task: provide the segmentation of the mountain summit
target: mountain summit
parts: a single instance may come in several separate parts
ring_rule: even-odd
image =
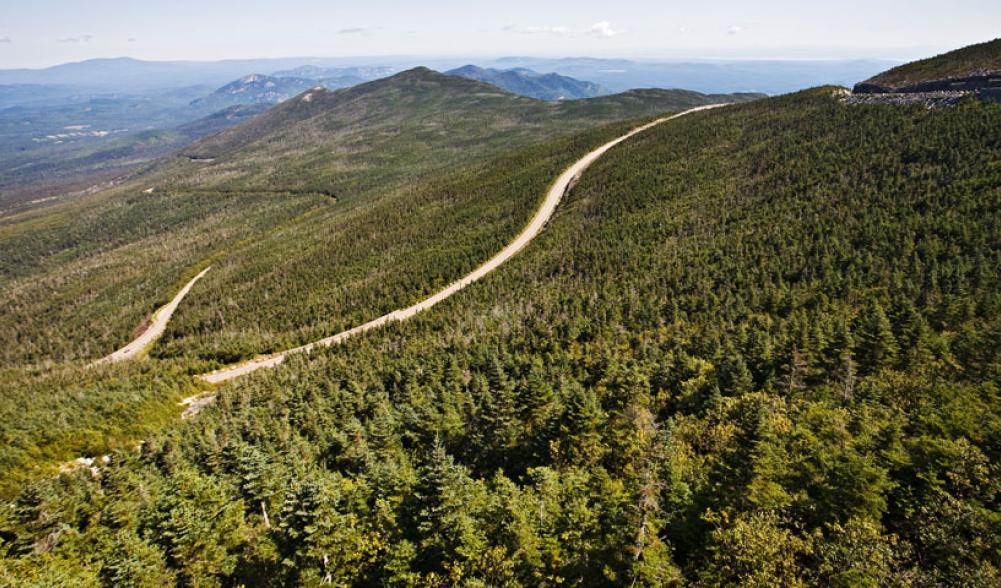
[[[761,97],[757,95],[710,95],[678,90],[646,90],[565,102],[549,102],[516,95],[484,82],[443,74],[425,67],[417,67],[389,77],[337,90],[313,88],[281,104],[253,120],[191,146],[184,154],[200,159],[226,159],[227,154],[240,154],[231,161],[235,165],[247,160],[247,153],[260,151],[257,162],[250,171],[258,174],[260,161],[286,157],[301,163],[305,151],[343,149],[347,140],[359,151],[374,152],[381,146],[387,150],[407,136],[426,146],[434,145],[450,152],[448,158],[443,151],[437,154],[445,162],[451,157],[468,158],[480,148],[470,144],[478,137],[489,136],[494,144],[513,144],[536,139],[543,129],[548,135],[569,133],[603,123],[653,115],[681,108],[721,102],[744,101]],[[416,150],[411,157],[421,156]]]
[[[564,100],[596,97],[610,92],[598,84],[552,73],[542,74],[527,68],[518,68],[503,70],[479,67],[474,65],[467,65],[446,72],[446,75],[458,76],[491,84],[513,93],[543,100]]]
[[[193,101],[191,105],[219,110],[238,104],[276,104],[284,101],[316,85],[315,81],[303,78],[277,77],[258,74],[250,74],[223,86],[207,96]]]

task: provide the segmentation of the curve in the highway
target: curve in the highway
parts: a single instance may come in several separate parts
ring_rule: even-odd
[[[475,270],[431,296],[409,307],[394,311],[354,328],[302,346],[269,355],[259,357],[198,376],[203,381],[215,384],[249,374],[259,369],[277,366],[290,355],[307,352],[320,347],[328,347],[351,337],[379,327],[391,321],[402,321],[430,308],[493,271],[520,251],[540,233],[553,214],[557,206],[585,169],[613,147],[635,135],[667,121],[695,112],[720,107],[726,104],[714,104],[694,108],[669,116],[663,117],[636,128],[590,152],[573,164],[558,177],[547,194],[542,204],[528,224],[512,242]]]
[[[123,347],[89,365],[93,366],[108,363],[115,363],[135,358],[145,350],[162,335],[166,328],[167,324],[180,303],[196,282],[208,272],[210,267],[203,270],[187,283],[170,302],[158,309],[154,314],[150,325],[135,339]]]

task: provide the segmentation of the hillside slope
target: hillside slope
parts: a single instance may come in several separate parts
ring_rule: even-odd
[[[496,273],[420,317],[219,389],[217,405],[144,443],[140,452],[117,453],[96,479],[88,471],[31,485],[2,516],[6,573],[44,583],[96,577],[111,585],[155,578],[162,583],[410,585],[828,585],[993,586],[1001,579],[1001,400],[997,396],[1001,365],[1001,208],[1001,106],[975,102],[933,112],[921,107],[846,107],[824,89],[686,117],[626,143],[588,170],[538,241]],[[526,150],[508,165],[493,165],[500,188],[511,181],[502,175],[567,147],[558,143]]]
[[[460,91],[486,87],[434,74],[441,87],[404,81],[376,83],[344,104],[333,100],[334,113],[317,110],[313,136],[295,136],[298,108],[279,118],[267,113],[259,121],[245,125],[216,162],[189,162],[186,157],[160,163],[130,183],[65,205],[0,218],[0,364],[7,391],[0,403],[0,436],[8,442],[0,454],[1,494],[71,458],[135,445],[137,437],[178,412],[176,401],[197,392],[188,375],[254,355],[315,340],[420,299],[476,266],[513,238],[561,168],[636,123],[602,125],[608,121],[676,109],[676,104],[720,99],[684,92],[643,92],[582,103],[565,110],[506,94],[496,103]],[[79,367],[134,339],[151,313],[208,264],[214,268],[185,298],[149,361],[79,374]],[[215,174],[202,175],[217,164],[247,170],[240,187],[220,186]],[[503,107],[511,103],[537,105],[523,120],[508,118]],[[249,141],[254,160],[240,153],[240,136],[260,136],[259,144]],[[281,152],[280,145],[293,140],[309,162]],[[301,166],[302,173],[324,175],[319,179],[283,173],[282,166]],[[427,103],[449,106],[447,127]],[[357,119],[379,112],[369,129]],[[591,125],[599,128],[573,136],[573,132]],[[358,151],[344,139],[358,140]]]
[[[510,94],[488,84],[417,68],[390,77],[340,90],[311,90],[279,106],[265,116],[191,146],[185,155],[216,160],[200,174],[186,174],[185,183],[233,188],[255,187],[307,189],[311,186],[347,183],[355,191],[358,179],[386,181],[412,172],[417,167],[445,167],[478,158],[483,152],[509,148],[548,136],[565,135],[608,122],[641,117],[703,104],[756,99],[761,95],[706,95],[693,92],[665,90],[637,91],[568,103],[551,103]],[[330,165],[342,155],[350,155],[351,165]],[[392,158],[393,166],[383,165]]]
[[[857,85],[855,92],[908,92],[974,89],[981,87],[1001,87],[1001,74],[1001,38],[995,40],[962,48],[944,54],[898,66],[875,76]]]
[[[0,352],[6,366],[54,360],[96,359],[127,342],[143,318],[211,259],[220,261],[179,311],[156,354],[197,354],[207,360],[225,362],[318,339],[412,300],[460,274],[511,235],[544,189],[514,190],[521,185],[493,172],[532,155],[525,147],[612,122],[726,99],[682,92],[645,92],[556,105],[503,93],[493,87],[422,69],[345,90],[308,92],[247,122],[194,145],[183,153],[215,160],[195,163],[182,155],[162,162],[126,186],[61,208],[5,219],[0,228],[0,274],[10,286],[0,298],[0,340],[19,341]],[[573,154],[549,150],[521,170],[523,178],[544,176]],[[500,181],[509,182],[503,200],[491,189]],[[473,237],[469,250],[448,247]],[[481,205],[493,211],[493,216],[475,216]],[[264,302],[274,297],[285,301],[281,306]]]

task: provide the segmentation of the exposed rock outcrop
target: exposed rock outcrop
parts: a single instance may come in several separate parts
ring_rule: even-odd
[[[930,106],[950,104],[966,96],[973,96],[986,101],[1001,101],[1001,38],[972,45],[929,58],[908,63],[892,68],[854,86],[855,103],[883,102],[902,103],[924,102]]]
[[[972,94],[968,92],[958,92],[943,91],[939,92],[927,92],[897,93],[893,92],[879,93],[870,92],[866,93],[847,93],[838,95],[842,102],[853,105],[866,104],[886,104],[901,105],[920,104],[930,108],[940,108],[954,105],[964,98]]]
[[[878,84],[869,81],[856,84],[850,97],[844,99],[847,104],[872,104],[876,103],[899,104],[910,104],[921,103],[931,108],[950,106],[967,96],[973,96],[986,101],[1001,102],[1001,70],[979,72],[975,75],[959,78],[949,78],[925,81],[920,83],[897,87]]]
[[[1001,90],[1001,70],[981,72],[975,75],[959,78],[949,78],[927,81],[916,84],[896,87],[877,84],[870,82],[864,82],[857,84],[854,88],[854,94],[880,94],[891,93],[902,94],[940,92],[979,92],[985,90]]]

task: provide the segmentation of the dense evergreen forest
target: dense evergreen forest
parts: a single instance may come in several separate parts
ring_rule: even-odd
[[[936,56],[900,65],[869,79],[867,83],[893,88],[898,88],[942,79],[959,78],[993,72],[1001,71],[1001,37],[987,42],[971,45]]]
[[[845,105],[820,89],[682,118],[644,133],[611,151],[584,175],[541,237],[503,268],[423,315],[219,388],[218,401],[189,422],[172,424],[111,456],[110,463],[28,483],[0,515],[0,582],[24,586],[538,585],[853,586],[997,586],[1001,574],[1001,106],[969,101],[949,109]],[[170,395],[190,364],[167,344],[159,368],[121,367],[109,375]],[[509,199],[509,187],[541,181],[567,144],[506,161],[525,178],[494,169],[490,192]],[[481,207],[513,220],[526,215],[525,203]],[[428,265],[414,287],[440,279]],[[600,131],[581,142],[598,144]]]
[[[183,156],[168,158],[112,190],[58,206],[0,218],[0,367],[94,360],[129,342],[146,317],[203,267],[214,266],[189,301],[201,306],[183,309],[160,354],[217,363],[298,344],[333,333],[361,317],[374,316],[454,277],[512,235],[542,192],[528,181],[571,161],[577,147],[592,145],[575,135],[613,123],[713,102],[753,99],[755,95],[711,96],[685,91],[650,90],[564,103],[549,103],[508,94],[488,85],[420,69],[349,89],[293,99],[244,124],[191,146],[189,153],[212,157],[212,162],[195,163]],[[521,176],[511,171],[529,162]],[[541,147],[561,137],[566,143]],[[422,273],[437,267],[437,275]]]
[[[211,257],[212,269],[184,303],[151,353],[157,361],[80,371],[80,365],[47,363],[11,367],[1,372],[7,389],[1,398],[0,495],[7,494],[26,480],[72,458],[135,445],[137,437],[178,414],[177,401],[199,392],[198,383],[188,376],[257,352],[265,335],[273,348],[319,338],[417,300],[469,270],[503,246],[522,227],[552,178],[574,159],[631,126],[626,122],[454,171],[450,176],[344,205],[317,203],[319,195],[271,197],[270,218],[257,207],[223,208],[232,215],[210,214],[203,219],[186,219],[187,228],[171,229],[123,249],[141,255],[151,239],[159,244],[147,249],[177,265],[189,259],[190,251]],[[78,338],[92,347],[99,333],[108,333],[141,304],[140,292],[154,299],[158,294],[133,286],[153,264],[132,262],[117,248],[65,264],[28,282],[36,287],[12,290],[22,314],[12,313],[1,322],[15,342],[8,351],[14,358],[33,342],[59,346]],[[129,220],[157,206],[185,212],[188,199],[182,194],[150,198],[152,204],[126,208]],[[68,280],[58,272],[85,264],[101,271],[74,271]],[[113,214],[99,217],[106,225],[128,226]],[[298,210],[305,203],[307,211],[289,220],[276,211]],[[180,353],[194,341],[204,350],[197,355]],[[242,203],[261,194],[221,196]],[[219,238],[227,234],[237,226],[241,240]],[[295,338],[276,338],[282,328],[299,335]],[[68,301],[82,291],[92,293],[85,301]],[[170,243],[201,232],[175,249]],[[53,304],[52,297],[67,304],[42,313]],[[164,277],[141,283],[164,283]],[[38,288],[49,287],[47,298]]]
[[[28,480],[54,471],[66,460],[128,447],[178,414],[177,401],[200,391],[190,375],[236,359],[315,340],[417,299],[480,263],[520,229],[553,176],[576,157],[629,127],[621,121],[716,101],[753,99],[754,95],[712,96],[677,90],[639,91],[564,104],[548,103],[507,94],[494,87],[418,69],[342,92],[325,92],[293,100],[229,132],[194,145],[192,150],[210,150],[214,162],[192,162],[183,156],[165,159],[115,188],[57,206],[0,217],[0,427],[0,495],[7,495]],[[145,327],[150,313],[207,265],[213,267],[188,298],[153,351],[157,361],[81,372],[80,367],[129,342]]]

